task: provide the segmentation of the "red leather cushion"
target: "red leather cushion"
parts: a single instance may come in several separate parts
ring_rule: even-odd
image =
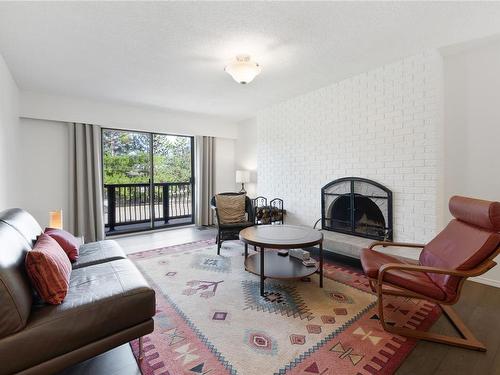
[[[58,243],[62,248],[65,252],[71,262],[75,262],[78,258],[80,241],[70,233],[66,231],[60,229],[50,228],[46,228],[44,233],[48,235],[58,242]]]
[[[427,266],[442,268],[446,269],[465,270],[473,268],[480,264],[492,254],[498,247],[500,243],[500,234],[474,226],[468,224],[458,220],[452,220],[443,231],[438,234],[433,240],[426,245],[420,255],[420,264]],[[432,280],[444,290],[448,294],[448,299],[452,299],[455,295],[460,278],[447,275],[437,274],[429,274]]]
[[[393,284],[438,300],[444,300],[446,296],[443,290],[436,285],[429,277],[426,273],[398,270],[390,270],[385,273],[384,280]],[[362,249],[360,255],[362,266],[366,275],[370,278],[377,279],[380,267],[385,264],[389,263],[412,264],[417,264],[413,260],[392,256],[370,249]]]
[[[34,287],[42,299],[49,304],[58,304],[62,303],[68,291],[71,271],[71,264],[65,252],[55,240],[48,235],[42,233],[39,237],[33,249],[26,254],[25,266],[29,277]]]
[[[449,209],[452,215],[457,219],[463,222],[486,229],[497,232],[500,231],[500,202],[489,201],[464,197],[458,196],[453,196],[449,202]]]

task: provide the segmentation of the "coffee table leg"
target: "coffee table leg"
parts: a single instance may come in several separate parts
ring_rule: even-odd
[[[321,241],[319,245],[320,257],[320,288],[323,288],[323,246]]]
[[[248,255],[248,245],[249,244],[245,243],[244,248],[245,250],[244,251],[245,259],[247,259]]]
[[[264,278],[264,248],[261,247],[260,250],[260,293],[261,296],[264,297]]]

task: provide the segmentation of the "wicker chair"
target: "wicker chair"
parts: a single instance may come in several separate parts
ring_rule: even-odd
[[[216,200],[214,195],[211,200],[211,208],[215,210],[216,216],[217,235],[216,239],[217,247],[217,254],[220,255],[220,251],[221,245],[223,241],[234,240],[239,240],[239,232],[246,228],[254,225],[254,215],[252,203],[250,198],[246,197],[245,202],[245,211],[247,215],[246,221],[241,222],[237,223],[225,224],[221,224],[220,221],[218,211],[216,205]],[[227,195],[232,196],[244,194],[245,193],[227,192],[225,193],[221,193],[218,195]]]

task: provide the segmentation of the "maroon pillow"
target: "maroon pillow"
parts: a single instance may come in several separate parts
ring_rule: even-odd
[[[33,286],[44,301],[50,304],[58,304],[62,303],[68,291],[71,271],[71,264],[63,249],[53,238],[45,234],[41,234],[32,250],[27,252],[25,263],[26,270]]]
[[[70,261],[74,262],[78,259],[79,253],[79,240],[74,236],[70,233],[61,229],[50,228],[46,228],[44,233],[48,235],[54,239],[62,248],[67,255]]]

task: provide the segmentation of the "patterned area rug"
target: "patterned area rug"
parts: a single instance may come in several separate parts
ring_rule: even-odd
[[[317,275],[304,280],[290,281],[266,279],[266,298],[259,297],[259,277],[244,271],[243,245],[238,242],[225,242],[220,256],[216,256],[216,247],[210,240],[191,243],[138,253],[128,256],[134,261],[157,292],[157,309],[154,332],[144,338],[145,358],[141,366],[144,375],[221,374],[260,375],[271,374],[390,374],[395,371],[415,345],[415,341],[387,333],[381,327],[378,320],[375,295],[369,290],[367,278],[359,271],[326,261],[324,287],[320,290]],[[387,318],[393,325],[426,329],[439,317],[439,309],[435,305],[422,301],[398,297],[387,297],[386,304]],[[131,343],[134,354],[138,355],[138,340]]]

